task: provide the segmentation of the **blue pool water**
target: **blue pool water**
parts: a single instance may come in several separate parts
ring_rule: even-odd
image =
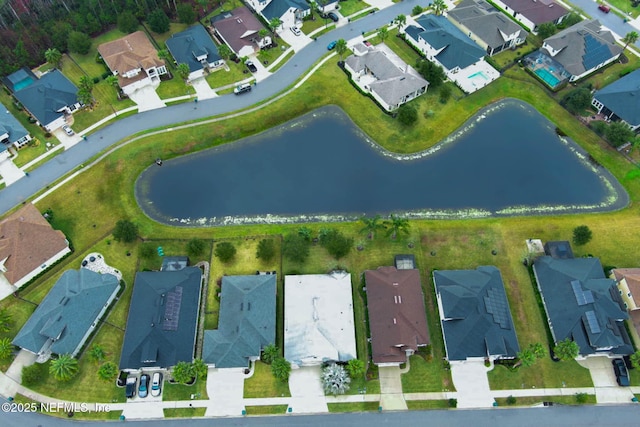
[[[541,68],[535,71],[536,74],[545,82],[552,88],[555,88],[560,82],[560,80],[554,76],[551,72],[545,69]]]
[[[25,88],[26,87],[30,86],[33,82],[33,79],[30,77],[28,77],[18,82],[14,85],[14,91],[18,91]]]

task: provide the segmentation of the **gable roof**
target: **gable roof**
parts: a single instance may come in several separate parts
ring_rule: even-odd
[[[310,10],[309,4],[304,0],[272,0],[260,13],[269,21],[274,18],[280,18],[291,8],[297,9],[303,11]]]
[[[266,28],[262,24],[249,10],[246,6],[242,6],[231,11],[229,17],[212,22],[214,28],[236,53],[246,46],[254,46],[257,41],[260,40],[259,31]]]
[[[246,276],[223,276],[222,283],[218,329],[205,331],[202,358],[205,363],[214,364],[218,368],[248,367],[250,358],[260,356],[261,349],[270,344],[275,344],[276,302],[276,275],[248,275]]]
[[[556,342],[569,338],[579,345],[581,355],[593,354],[599,351],[610,352],[617,354],[631,354],[633,349],[623,323],[628,317],[614,280],[605,278],[602,266],[598,258],[557,259],[544,255],[534,262],[533,269],[541,292],[549,321]]]
[[[111,71],[120,75],[136,69],[148,69],[165,65],[165,63],[158,56],[156,50],[147,37],[145,33],[141,31],[137,31],[119,39],[99,45],[97,49]]]
[[[14,95],[23,106],[44,126],[65,115],[60,110],[78,103],[77,94],[78,88],[70,81],[58,70],[53,70],[48,72],[32,83],[14,92]]]
[[[5,269],[4,276],[13,285],[34,270],[39,269],[41,265],[69,246],[68,242],[61,231],[54,230],[34,205],[29,203],[0,222],[0,265],[4,264]]]
[[[548,22],[553,22],[570,12],[568,10],[558,3],[552,0],[500,0],[506,5],[516,12],[520,13],[535,24],[536,26]]]
[[[5,113],[0,110],[0,144],[1,142],[2,136],[6,134],[9,142],[13,143],[30,134],[22,125],[9,111],[5,109]],[[0,146],[0,152],[2,149]]]
[[[120,360],[120,369],[137,369],[147,367],[160,367],[169,368],[181,361],[191,362],[193,360],[198,316],[202,273],[198,267],[187,267],[177,271],[145,271],[136,273]]]
[[[427,14],[415,20],[423,29],[418,35],[436,50],[442,50],[434,57],[445,67],[450,70],[458,67],[463,69],[479,60],[485,56],[486,52],[444,17]]]
[[[365,271],[366,288],[369,324],[371,335],[372,357],[373,363],[402,363],[407,361],[406,350],[416,351],[419,346],[429,345],[429,331],[427,326],[423,292],[420,282],[420,275],[418,269],[404,269],[400,270],[390,266]]]
[[[611,271],[616,281],[619,282],[625,280],[628,288],[631,293],[631,297],[636,304],[636,306],[640,307],[640,268],[616,268]]]
[[[603,104],[606,108],[610,110],[627,123],[633,126],[640,126],[640,70],[635,70],[618,80],[595,92],[594,98]]]
[[[110,274],[101,274],[82,268],[78,270],[69,270],[65,271],[39,305],[13,340],[13,344],[37,354],[49,341],[53,341],[50,347],[51,351],[56,354],[71,354],[76,350],[102,310],[120,286],[117,278]]]
[[[522,39],[526,38],[528,33],[517,24],[496,9],[484,0],[464,0],[448,13],[448,18],[459,23],[469,29],[474,35],[480,39],[490,47],[494,48],[502,45],[506,42],[502,34],[508,35],[519,33],[518,37]]]
[[[603,29],[599,21],[594,19],[580,22],[544,40],[542,50],[548,52],[545,46],[549,46],[555,51],[560,51],[553,58],[571,75],[578,76],[606,61],[620,55],[622,48],[615,43],[615,39],[610,31]]]
[[[317,364],[327,361],[339,361],[344,362],[357,357],[356,349],[351,280],[351,274],[344,272],[338,272],[330,274],[306,275],[285,275],[285,296],[284,355],[286,360],[296,365]]]
[[[200,70],[204,67],[197,57],[205,56],[208,63],[213,63],[221,59],[216,46],[204,26],[197,24],[179,33],[174,34],[166,42],[166,46],[178,64],[185,63],[188,65],[191,72]]]
[[[433,279],[440,302],[441,320],[448,360],[465,360],[469,358],[494,356],[510,358],[514,358],[520,350],[500,271],[495,266],[481,266],[474,270],[436,270],[433,274]]]

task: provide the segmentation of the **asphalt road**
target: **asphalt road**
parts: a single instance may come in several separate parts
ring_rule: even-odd
[[[390,7],[326,33],[297,53],[275,73],[255,86],[250,93],[237,96],[232,94],[198,102],[180,104],[136,114],[117,121],[89,136],[87,140],[58,155],[38,168],[22,179],[0,191],[0,216],[15,206],[28,199],[36,193],[86,162],[94,156],[124,138],[142,131],[146,130],[222,114],[246,108],[282,92],[315,64],[327,51],[327,45],[330,41],[342,38],[348,40],[364,32],[372,31],[390,22],[400,14],[409,15],[415,5],[424,3],[417,0],[404,0]]]

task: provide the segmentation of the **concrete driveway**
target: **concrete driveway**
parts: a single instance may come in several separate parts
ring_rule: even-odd
[[[211,88],[205,78],[203,77],[191,81],[191,86],[195,89],[198,100],[203,100],[213,98],[217,96],[216,92]]]
[[[475,361],[453,362],[450,363],[453,382],[457,391],[457,408],[489,408],[493,406],[494,400],[489,385],[487,374],[488,369],[484,364],[484,360]]]
[[[406,410],[407,406],[403,394],[401,379],[401,371],[399,366],[394,366],[392,367],[379,367],[380,395],[380,406],[385,410]]]
[[[290,28],[285,28],[276,32],[282,40],[283,40],[293,48],[295,52],[299,51],[307,45],[312,42],[311,38],[303,32],[298,36],[297,36],[291,32]],[[277,48],[281,48],[279,45]],[[304,31],[304,28],[301,29]]]
[[[129,94],[129,98],[137,104],[138,108],[138,112],[142,112],[164,107],[166,106],[164,102],[160,98],[157,93],[154,86],[145,86]]]
[[[578,360],[578,363],[589,370],[595,389],[597,403],[629,403],[634,396],[629,387],[620,387],[617,383],[613,369],[612,363],[612,359],[605,356],[592,356],[582,360]]]
[[[317,413],[328,412],[328,409],[321,381],[321,366],[307,366],[292,370],[289,380],[289,385],[291,396],[289,407],[292,413],[300,414],[301,413]]]
[[[15,165],[11,159],[6,159],[1,161],[0,162],[0,175],[3,179],[6,186],[8,186],[25,176],[24,172],[19,168]]]
[[[241,416],[244,409],[244,382],[245,376],[243,368],[231,368],[223,369],[209,368],[207,378],[207,391],[209,399],[209,403],[204,416]]]

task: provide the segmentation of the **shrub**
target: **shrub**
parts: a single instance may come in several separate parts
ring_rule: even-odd
[[[349,389],[351,380],[344,368],[340,365],[333,363],[322,369],[321,380],[325,394],[338,395],[345,394]]]
[[[143,243],[143,244],[139,246],[138,252],[140,257],[145,259],[149,259],[153,257],[155,255],[156,251],[153,244],[151,243]]]
[[[414,16],[419,14],[423,12],[423,7],[419,5],[416,5],[412,10],[411,14]]]
[[[137,238],[138,230],[137,226],[132,222],[128,220],[119,220],[116,224],[113,234],[115,240],[125,242],[123,243],[128,243],[132,242]]]
[[[516,397],[515,397],[511,395],[507,397],[506,401],[508,405],[514,405],[517,401]]]
[[[583,404],[587,402],[588,398],[588,397],[587,393],[576,393],[575,397],[577,402]]]
[[[553,351],[556,357],[564,361],[569,361],[574,359],[578,356],[579,352],[579,347],[577,343],[573,341],[568,338],[557,343],[554,348]]]
[[[194,365],[185,361],[180,361],[173,367],[172,372],[172,376],[174,380],[180,384],[184,384],[191,383],[196,376]]]
[[[269,344],[264,348],[262,352],[261,359],[264,363],[269,364],[271,364],[275,359],[279,357],[279,352],[280,354],[279,348],[274,344]]]
[[[118,374],[118,369],[114,362],[107,362],[102,364],[99,369],[97,373],[99,378],[104,381],[110,381],[115,379]]]
[[[591,91],[586,87],[581,87],[572,90],[566,95],[563,98],[560,103],[564,107],[573,114],[578,114],[590,107],[592,98]]]
[[[450,398],[448,401],[448,406],[451,408],[456,408],[457,406],[457,399],[453,398]]]
[[[224,264],[230,261],[234,258],[237,251],[233,244],[229,242],[222,242],[218,244],[217,243],[214,253]]]
[[[408,104],[404,104],[399,107],[398,112],[397,119],[398,117],[399,122],[406,126],[411,126],[416,122],[418,118],[418,114],[416,108],[412,105]]]
[[[440,103],[445,104],[447,103],[451,96],[452,91],[450,86],[446,85],[442,85],[440,88],[439,93],[439,99]]]
[[[618,147],[623,144],[630,141],[635,137],[635,133],[629,127],[629,126],[622,122],[612,122],[605,130],[605,134],[607,139],[613,146]]]
[[[341,259],[349,253],[353,244],[353,239],[345,237],[339,230],[331,229],[321,235],[320,240],[320,244],[336,259]]]
[[[187,252],[189,256],[196,257],[202,254],[204,250],[205,246],[205,242],[204,241],[200,239],[195,238],[190,240],[187,244]]]
[[[592,238],[592,232],[587,225],[580,225],[582,226],[575,227],[573,231],[573,243],[579,246],[587,244]]]
[[[298,229],[298,234],[303,237],[304,237],[305,240],[310,241],[311,241],[312,237],[312,230],[305,226],[303,226]]]
[[[310,242],[298,234],[291,233],[284,237],[282,250],[283,256],[294,262],[300,263],[304,263],[309,256],[310,246]]]
[[[346,369],[350,377],[354,379],[363,377],[365,373],[365,364],[362,360],[358,359],[352,359],[347,362]]]
[[[272,361],[271,366],[271,371],[275,378],[283,382],[288,381],[291,370],[291,365],[287,360],[282,357],[277,357]]]
[[[262,239],[258,244],[256,255],[257,258],[263,261],[267,262],[271,261],[274,257],[276,252],[274,243],[273,239]]]

